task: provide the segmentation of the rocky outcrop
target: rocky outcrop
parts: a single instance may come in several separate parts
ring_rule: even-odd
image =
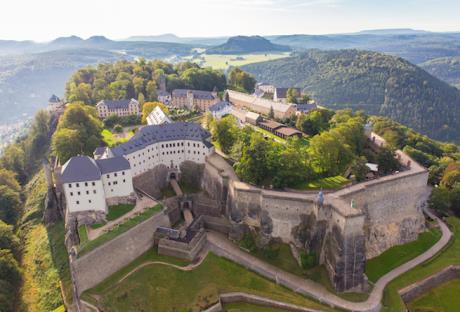
[[[159,165],[151,169],[146,172],[136,176],[133,180],[134,187],[139,189],[146,193],[155,198],[161,198],[161,190],[165,188],[168,184],[168,168],[164,165]]]
[[[327,221],[323,220],[317,221],[315,214],[312,213],[308,215],[304,214],[300,215],[301,221],[299,225],[293,228],[292,235],[294,239],[294,243],[299,246],[305,249],[307,253],[312,254],[320,255],[323,244],[325,238],[327,227]]]

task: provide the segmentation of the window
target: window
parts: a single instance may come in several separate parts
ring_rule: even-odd
[[[69,182],[68,187],[71,188],[72,186],[71,182],[70,184]]]
[[[114,173],[114,176],[117,177],[117,173]]]
[[[86,194],[89,195],[89,191],[86,191]]]
[[[77,194],[80,195],[81,195],[80,191],[78,191]]]
[[[77,206],[79,203],[79,201],[76,201]]]
[[[96,190],[93,190],[93,193],[96,194]]]
[[[88,200],[89,203],[91,203],[91,200]]]
[[[70,196],[73,196],[73,192],[70,192]]]
[[[79,187],[79,183],[76,183],[76,187]]]
[[[88,186],[88,182],[85,182],[85,186],[87,187]]]
[[[111,184],[111,182],[108,182],[109,187]]]
[[[116,185],[119,183],[116,181],[114,181],[113,184]]]
[[[108,174],[105,176],[108,178],[111,176]]]
[[[127,182],[125,181],[127,180],[123,179],[123,183]]]
[[[92,185],[95,186],[95,182],[92,182]]]
[[[122,171],[122,175],[125,175],[125,173],[126,172]]]

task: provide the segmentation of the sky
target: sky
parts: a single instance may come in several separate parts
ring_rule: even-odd
[[[136,35],[154,35],[170,33],[185,37],[201,37],[243,35],[314,34],[344,33],[370,29],[397,28],[409,28],[433,31],[460,31],[460,0],[270,0],[86,0],[3,0],[0,6],[0,39],[47,41],[62,36],[76,35],[86,38],[93,35],[103,35],[113,39],[121,39]]]

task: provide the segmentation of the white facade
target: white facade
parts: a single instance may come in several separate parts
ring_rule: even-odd
[[[273,85],[268,84],[264,83],[259,83],[256,85],[256,89],[258,89],[266,93],[270,93],[274,94],[275,92],[275,86]]]
[[[206,147],[204,143],[196,141],[186,140],[171,140],[173,141],[162,142],[151,144],[144,148],[129,154],[125,155],[125,157],[131,165],[133,176],[139,175],[153,168],[158,165],[164,165],[170,169],[179,169],[181,163],[188,160],[198,163],[205,163],[205,157],[213,151],[213,148]]]
[[[133,99],[129,100],[117,100],[113,101],[109,100],[103,100],[96,104],[96,108],[99,118],[104,119],[112,115],[116,115],[120,117],[129,116],[133,115],[140,116],[141,115],[140,106],[137,100]]]
[[[107,212],[107,208],[104,189],[102,181],[100,179],[99,180],[80,182],[68,183],[64,183],[63,186],[66,200],[67,208],[69,212],[95,211]]]
[[[212,117],[217,118],[219,119],[226,115],[231,114],[232,112],[232,107],[230,103],[226,102],[219,102],[209,107],[209,112],[214,116]]]
[[[102,174],[102,182],[104,190],[105,196],[106,198],[123,197],[130,196],[134,191],[133,187],[131,169],[127,170],[124,170]]]

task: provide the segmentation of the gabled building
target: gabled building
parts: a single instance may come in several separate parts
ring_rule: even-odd
[[[96,160],[87,156],[75,156],[70,159],[62,166],[59,181],[62,185],[65,194],[67,209],[68,213],[75,214],[78,220],[79,218],[78,214],[84,212],[90,212],[95,214],[94,219],[99,220],[104,219],[108,205],[125,202],[129,202],[134,196],[134,190],[132,182],[131,168],[129,163],[124,157],[115,157]]]
[[[196,90],[178,89],[172,90],[171,106],[178,108],[197,109],[203,111],[207,111],[208,107],[220,101],[216,91],[211,92],[209,91]]]
[[[230,103],[226,101],[220,101],[208,107],[208,111],[212,114],[214,118],[219,118],[219,119],[226,115],[231,114],[232,110],[232,107]]]
[[[120,117],[135,115],[136,116],[141,116],[140,106],[138,101],[134,99],[128,100],[103,100],[96,104],[96,108],[99,118],[104,119],[112,115],[116,115]]]
[[[307,113],[311,111],[312,110],[316,109],[317,107],[316,103],[312,102],[313,103],[303,104],[295,104],[297,111],[297,113]]]
[[[260,83],[256,83],[255,88],[257,90],[259,90],[265,93],[269,93],[274,94],[275,92],[275,87],[274,85],[263,82],[258,82]]]
[[[159,106],[156,106],[152,111],[146,118],[148,126],[149,125],[159,125],[165,123],[172,123],[171,119],[167,116]]]

